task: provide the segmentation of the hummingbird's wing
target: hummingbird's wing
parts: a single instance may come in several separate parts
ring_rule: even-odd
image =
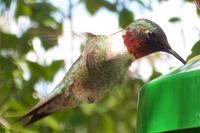
[[[65,96],[64,92],[73,84],[74,73],[75,73],[80,61],[82,56],[80,56],[73,64],[69,70],[68,71],[66,75],[60,84],[57,85],[53,91],[49,95],[45,97],[37,104],[24,115],[16,120],[19,121],[20,121],[28,117],[30,118],[27,123],[24,124],[24,126],[27,126],[33,123],[34,122],[39,120],[47,116],[48,115],[53,113],[61,109],[62,107],[62,105],[59,105],[60,101],[64,99],[61,99]]]
[[[66,96],[65,92],[72,86],[74,82],[75,76],[78,70],[81,63],[86,64],[87,68],[89,69],[93,68],[94,69],[96,67],[95,62],[96,64],[94,57],[93,57],[96,53],[97,48],[97,44],[105,37],[103,36],[98,36],[91,34],[89,34],[89,37],[83,52],[79,58],[75,61],[69,70],[66,75],[63,79],[48,96],[44,98],[24,115],[17,120],[18,121],[22,120],[28,117],[30,118],[28,122],[24,125],[26,126],[30,125],[30,124],[43,118],[50,114],[59,110],[63,107],[61,100],[62,101],[67,99],[62,99]]]

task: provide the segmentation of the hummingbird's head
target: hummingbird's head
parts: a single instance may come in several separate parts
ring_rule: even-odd
[[[124,42],[129,52],[137,59],[153,53],[161,51],[169,53],[173,55],[183,63],[185,64],[186,63],[176,52],[172,50],[169,44],[166,36],[164,32],[159,25],[149,20],[145,19],[138,19],[127,27],[126,30],[125,34],[123,36]]]

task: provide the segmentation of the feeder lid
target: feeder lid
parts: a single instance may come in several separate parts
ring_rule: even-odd
[[[190,132],[194,130],[200,132],[200,59],[198,58],[193,60],[185,65],[177,69],[166,75],[160,77],[147,83],[141,90],[140,92],[138,108],[137,128],[137,132],[140,133],[168,132],[172,132],[174,133],[180,131],[188,131]]]

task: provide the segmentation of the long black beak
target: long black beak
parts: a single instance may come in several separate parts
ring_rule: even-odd
[[[184,64],[186,64],[186,61],[180,56],[172,49],[168,49],[167,52],[171,54],[179,60]]]

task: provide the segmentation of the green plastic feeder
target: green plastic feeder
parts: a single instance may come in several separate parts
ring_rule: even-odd
[[[158,132],[181,133],[200,133],[200,59],[198,59],[181,67],[170,73],[166,75],[153,80],[148,83],[141,89],[139,97],[138,111],[137,126],[137,133],[153,133]]]

